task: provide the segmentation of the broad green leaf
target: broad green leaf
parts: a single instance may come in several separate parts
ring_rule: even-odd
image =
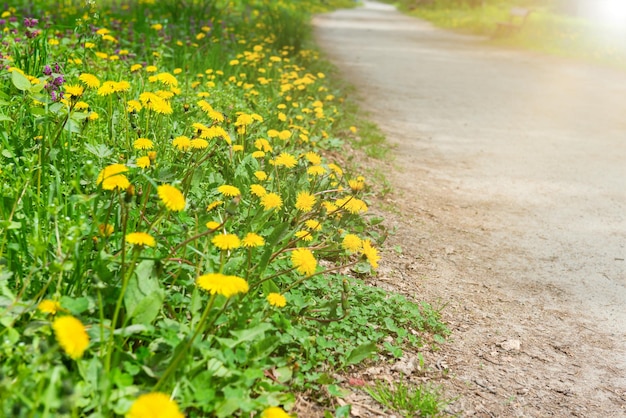
[[[235,331],[229,331],[236,339],[236,344],[240,344],[240,343],[254,340],[258,338],[263,338],[266,331],[272,328],[272,325],[266,323],[262,323],[252,328]]]
[[[34,84],[30,89],[31,92],[33,93],[37,93],[41,92],[44,88],[45,87],[43,83],[37,83],[39,84]]]
[[[89,301],[86,297],[72,298],[68,296],[62,296],[60,300],[61,306],[66,309],[70,311],[74,315],[79,315],[85,311],[89,308]]]
[[[5,115],[0,115],[0,122],[5,121],[7,121],[12,122],[13,120],[9,117]]]
[[[13,84],[17,89],[21,91],[25,91],[29,90],[32,86],[32,85],[28,79],[18,71],[13,71],[12,74],[12,80]]]
[[[363,360],[371,356],[377,352],[377,348],[376,344],[371,342],[365,343],[360,345],[351,351],[346,360],[346,365],[350,365],[359,363]]]
[[[135,273],[130,279],[124,297],[124,303],[127,311],[132,319],[132,324],[141,324],[148,325],[158,316],[164,300],[164,292],[161,288],[157,278],[153,275],[154,261],[150,260],[144,260],[135,268]]]
[[[113,154],[113,150],[108,147],[105,145],[100,143],[100,144],[95,145],[89,144],[85,145],[85,149],[97,157],[103,159],[107,158]]]

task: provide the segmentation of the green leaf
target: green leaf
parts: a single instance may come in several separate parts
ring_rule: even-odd
[[[74,315],[79,315],[85,311],[89,308],[89,300],[85,297],[73,298],[66,296],[62,296],[60,300],[61,306],[66,309],[70,311]]]
[[[344,405],[337,408],[335,414],[335,418],[349,418],[351,415],[351,406],[353,405],[348,404]]]
[[[327,390],[330,395],[337,397],[342,398],[350,394],[350,390],[344,389],[339,386],[335,384],[332,384],[327,386]]]
[[[360,345],[351,351],[346,360],[346,365],[356,364],[367,358],[371,356],[377,352],[377,347],[375,343],[370,342],[366,343]]]
[[[7,121],[12,122],[13,120],[9,117],[5,115],[0,115],[0,122],[5,121]]]
[[[131,325],[123,328],[117,329],[114,332],[115,335],[120,335],[124,337],[125,337],[129,336],[133,334],[142,333],[149,330],[152,330],[153,328],[147,326],[142,324],[134,324],[136,325]]]
[[[263,282],[262,286],[264,295],[267,295],[271,293],[280,293],[280,289],[273,280],[268,280],[264,282]]]
[[[281,223],[274,229],[272,233],[267,240],[266,249],[260,260],[259,266],[256,270],[258,274],[262,274],[267,266],[270,258],[276,245],[283,237],[283,235],[290,225],[289,223]]]
[[[281,383],[285,383],[292,379],[293,373],[292,367],[284,366],[282,367],[276,368],[273,372],[273,373],[277,380]]]
[[[254,340],[264,338],[265,332],[272,328],[272,325],[267,323],[262,323],[252,328],[235,331],[229,331],[236,339],[236,344],[240,344],[240,343]]]
[[[91,145],[93,144],[87,144],[85,147],[86,150],[94,155],[99,158],[103,159],[107,158],[113,154],[113,150],[103,144]]]
[[[148,325],[158,316],[164,300],[165,295],[159,284],[158,279],[153,275],[154,261],[150,260],[144,260],[135,268],[135,274],[130,279],[124,297],[124,303],[127,311],[132,319],[132,324],[141,324]]]
[[[13,71],[12,74],[12,80],[13,84],[17,89],[21,91],[25,91],[29,90],[32,86],[29,80],[23,75],[19,72],[17,71]]]

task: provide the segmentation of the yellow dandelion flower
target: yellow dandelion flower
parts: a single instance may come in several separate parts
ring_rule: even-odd
[[[251,154],[252,157],[257,159],[265,157],[265,153],[262,151],[256,151]]]
[[[163,25],[159,23],[157,23],[150,26],[153,30],[159,31],[163,29]]]
[[[191,139],[186,136],[177,136],[172,142],[173,146],[177,148],[180,151],[187,151],[191,146]]]
[[[267,133],[268,137],[273,138],[274,138],[279,136],[279,131],[274,129],[271,129],[267,131]]]
[[[278,134],[278,138],[282,140],[286,140],[290,138],[292,134],[292,132],[288,130],[283,130]]]
[[[303,248],[299,248],[292,251],[291,256],[291,260],[292,264],[298,273],[308,276],[312,275],[315,271],[317,266],[317,262],[313,254],[309,249]]]
[[[216,230],[220,227],[221,223],[216,221],[209,221],[204,225],[210,230]]]
[[[52,324],[52,327],[57,341],[65,353],[74,360],[81,358],[89,345],[89,337],[83,324],[77,319],[71,316],[62,316],[55,319]]]
[[[99,79],[95,76],[91,74],[85,73],[84,73],[79,76],[79,80],[84,83],[87,87],[92,88],[96,88],[100,87],[100,83]]]
[[[264,238],[259,235],[255,233],[248,233],[243,239],[242,241],[242,245],[247,248],[262,246],[265,244]]]
[[[291,418],[291,415],[287,414],[282,408],[278,407],[268,407],[261,413],[261,417],[259,418]]]
[[[130,90],[131,86],[129,82],[127,81],[121,80],[123,81],[116,82],[113,86],[114,92],[125,92]]]
[[[89,121],[94,121],[99,119],[99,114],[96,112],[90,112],[88,118]]]
[[[99,174],[97,178],[96,183],[101,186],[103,190],[112,190],[117,189],[124,190],[131,184],[127,178],[123,173],[128,171],[128,167],[122,164],[113,164],[104,168]]]
[[[170,399],[170,398],[167,394],[156,392],[142,394],[134,401],[125,417],[128,418],[184,418],[184,415],[180,411],[176,402]]]
[[[134,149],[141,150],[149,150],[153,148],[153,141],[147,138],[139,138],[133,142],[133,145]]]
[[[73,97],[77,98],[83,95],[84,91],[84,87],[77,85],[66,85],[65,87],[64,85],[65,92],[69,97]]]
[[[240,191],[237,187],[229,185],[221,185],[223,186],[219,186],[217,190],[222,194],[228,197],[234,197],[242,195]]]
[[[318,231],[322,229],[322,225],[319,221],[312,219],[310,219],[304,222],[307,228],[315,231]]]
[[[193,149],[207,149],[209,144],[207,140],[199,138],[195,138],[195,139],[190,140],[190,147]]]
[[[368,207],[362,200],[349,196],[341,199],[338,199],[335,203],[338,207],[343,208],[349,212],[355,214],[364,213],[368,211]]]
[[[276,307],[282,307],[286,306],[286,298],[282,295],[278,293],[271,293],[267,296],[267,300],[270,305]]]
[[[236,235],[232,234],[221,234],[216,236],[212,239],[212,243],[221,250],[230,250],[238,248],[241,246],[241,241]]]
[[[207,113],[214,110],[214,109],[211,104],[204,100],[201,100],[197,102],[198,107],[200,107],[200,109]]]
[[[154,247],[156,246],[156,242],[154,238],[150,234],[142,232],[134,232],[126,235],[126,242],[130,244],[141,246],[145,246]]]
[[[349,186],[352,190],[356,192],[357,191],[363,190],[363,189],[365,185],[364,180],[361,176],[360,178],[354,179],[348,181]]]
[[[149,156],[142,156],[136,159],[136,165],[141,168],[147,168],[151,165],[151,161]]]
[[[102,84],[100,88],[98,88],[97,93],[100,96],[107,96],[112,94],[116,92],[116,86],[117,82],[111,81],[107,81]]]
[[[246,126],[251,124],[255,121],[254,120],[251,115],[245,113],[241,113],[237,118],[235,122],[235,126]]]
[[[274,193],[268,193],[261,197],[261,204],[264,208],[265,210],[278,209],[282,206],[282,200],[280,196]]]
[[[297,159],[292,155],[288,153],[284,152],[283,151],[275,160],[275,165],[281,167],[279,166],[283,166],[287,168],[292,168],[296,166],[297,164]]]
[[[230,276],[219,273],[211,273],[200,276],[196,280],[196,285],[211,294],[217,294],[222,295],[228,298],[240,293],[246,293],[249,289],[248,283],[242,278],[235,276]]]
[[[57,301],[47,299],[42,301],[38,304],[38,305],[37,309],[41,312],[47,314],[55,315],[56,313],[62,309],[61,304]]]
[[[127,111],[130,113],[135,112],[139,112],[142,108],[142,106],[140,102],[136,100],[129,100],[127,103]]]
[[[344,238],[342,242],[342,247],[348,251],[354,253],[360,251],[362,248],[362,241],[357,235],[353,234],[347,234]]]
[[[151,65],[145,68],[147,73],[153,73],[157,71],[159,69],[155,66]]]
[[[335,164],[331,163],[332,164],[328,164],[328,166],[333,172],[339,176],[341,176],[343,175],[343,171],[340,167]]]
[[[79,101],[74,105],[74,109],[78,111],[81,111],[89,109],[89,104],[83,101]]]
[[[313,236],[312,236],[310,231],[302,230],[295,232],[295,235],[297,238],[307,242],[313,240]]]
[[[322,204],[326,210],[326,211],[329,215],[338,210],[338,207],[334,204],[331,202],[323,202]]]
[[[263,171],[256,171],[254,174],[254,176],[258,179],[256,180],[262,181],[266,180],[268,178],[267,173],[266,173]]]
[[[181,191],[175,187],[167,184],[158,186],[157,191],[159,197],[168,210],[175,211],[180,211],[184,210],[186,203],[185,199]]]
[[[214,209],[219,206],[223,205],[224,203],[224,202],[220,200],[210,203],[207,207],[207,211],[210,211]]]
[[[380,258],[376,249],[376,248],[372,247],[370,240],[363,240],[362,243],[361,253],[366,257],[372,268],[378,268],[378,262]]]
[[[173,91],[158,90],[155,94],[166,101],[169,100],[176,95],[175,94]]]
[[[132,66],[131,64],[130,70],[131,72],[135,72],[143,68],[142,64],[133,64]]]
[[[161,98],[160,99],[159,101],[155,101],[151,106],[146,106],[150,109],[157,113],[162,114],[169,115],[173,113],[173,110],[169,102]]]
[[[266,152],[271,152],[273,149],[270,144],[268,140],[263,138],[260,138],[255,141],[254,145],[256,149]]]
[[[304,155],[308,162],[309,161],[311,164],[316,165],[320,165],[321,163],[321,157],[316,153],[311,151],[309,152],[308,152]]]
[[[306,191],[302,191],[297,194],[297,196],[295,205],[296,209],[297,209],[303,212],[307,212],[311,211],[317,200],[315,196],[310,193]]]
[[[215,122],[220,123],[225,121],[225,117],[223,113],[215,110],[210,110],[212,111],[207,112],[208,116]]]
[[[325,174],[327,170],[322,166],[320,165],[316,165],[312,166],[307,169],[307,173],[312,176],[321,176]]]
[[[256,196],[258,197],[262,197],[263,196],[268,193],[267,192],[266,189],[262,186],[258,184],[254,184],[250,186],[251,193]]]
[[[163,72],[156,75],[156,79],[160,82],[168,86],[174,86],[174,87],[178,86],[178,80],[171,74],[167,72]]]

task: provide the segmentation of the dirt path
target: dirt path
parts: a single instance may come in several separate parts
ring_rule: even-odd
[[[399,210],[387,215],[389,228],[397,227],[389,246],[400,245],[403,252],[389,251],[375,284],[402,290],[423,300],[450,302],[443,312],[454,332],[442,350],[428,353],[430,368],[404,378],[429,381],[439,376],[449,396],[459,397],[447,410],[466,416],[542,417],[547,416],[626,417],[626,73],[538,54],[489,47],[481,38],[461,36],[433,28],[430,24],[403,16],[387,5],[366,1],[365,7],[340,11],[315,18],[317,41],[347,79],[356,84],[359,97],[395,147],[393,167],[382,167],[396,190],[382,205]]]

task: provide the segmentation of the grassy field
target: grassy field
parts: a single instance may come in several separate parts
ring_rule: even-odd
[[[334,416],[348,416],[350,405],[337,407],[334,400],[346,392],[335,376],[361,363],[402,356],[402,350],[448,334],[436,311],[428,305],[366,286],[361,279],[375,272],[385,232],[367,207],[373,192],[367,179],[351,167],[341,167],[325,156],[353,141],[377,145],[372,154],[381,154],[379,134],[367,123],[362,137],[344,93],[330,77],[332,70],[310,46],[310,13],[321,11],[320,2],[304,0],[287,2],[202,0],[75,1],[41,1],[20,1],[0,11],[0,143],[2,194],[0,201],[0,415],[10,417],[221,417],[240,416],[285,417],[294,408],[297,393],[306,393]],[[426,393],[418,387],[401,387],[405,394]],[[324,7],[353,4],[334,0]],[[427,409],[437,412],[437,397]]]

